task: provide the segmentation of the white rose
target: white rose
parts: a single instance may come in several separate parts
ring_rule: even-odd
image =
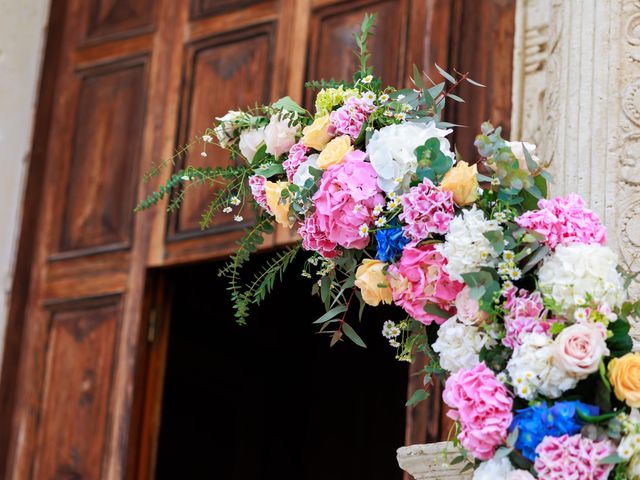
[[[545,297],[553,300],[560,307],[558,313],[571,319],[577,303],[583,303],[589,294],[597,304],[612,307],[618,307],[626,300],[626,294],[622,277],[617,270],[617,256],[610,248],[596,244],[587,245],[583,244],[574,244],[570,245],[559,245],[553,254],[546,258],[538,273],[539,287]]]
[[[599,367],[600,360],[605,356],[609,355],[609,350],[606,345],[603,332],[593,324],[574,324],[563,329],[553,342],[555,347],[554,354],[555,364],[567,372],[573,375],[580,380],[597,371]]]
[[[317,162],[318,154],[314,154],[309,156],[307,160],[300,164],[293,177],[293,183],[299,186],[299,187],[303,187],[307,180],[313,178],[309,170],[310,166],[317,169]]]
[[[445,138],[452,130],[438,129],[432,121],[429,125],[408,122],[384,127],[373,134],[367,146],[367,151],[372,165],[378,176],[378,184],[383,191],[390,192],[404,193],[409,189],[412,176],[417,172],[417,158],[415,154],[415,149],[424,144],[429,138],[437,138],[440,142],[440,148],[443,153],[454,160],[454,155],[451,151],[449,141]]]
[[[438,338],[433,345],[433,350],[440,354],[440,366],[453,374],[461,369],[473,369],[479,362],[479,353],[485,345],[495,345],[495,341],[481,329],[475,326],[466,325],[457,321],[456,317],[452,317],[440,326],[438,332]]]
[[[257,151],[265,142],[265,126],[257,129],[251,129],[243,131],[240,135],[239,149],[244,157],[251,163]]]
[[[292,147],[296,140],[296,136],[298,128],[294,126],[289,126],[289,119],[285,118],[281,118],[277,115],[272,115],[269,123],[266,127],[264,132],[266,147],[266,152],[277,157],[286,152]]]
[[[539,158],[534,153],[537,147],[535,144],[525,142],[517,141],[507,141],[506,143],[510,148],[515,156],[518,160],[520,168],[529,171],[523,147],[523,143],[526,149],[530,155],[533,161],[539,166],[541,162]]]

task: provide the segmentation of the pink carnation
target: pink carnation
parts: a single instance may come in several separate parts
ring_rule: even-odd
[[[506,335],[502,341],[504,345],[512,349],[521,344],[523,335],[532,333],[547,334],[550,329],[551,324],[542,318],[544,310],[541,296],[539,292],[531,294],[527,291],[523,289],[519,290],[514,287],[507,292],[507,300],[503,306],[509,311],[505,316]]]
[[[319,228],[317,216],[314,212],[314,214],[307,216],[301,226],[299,227],[298,232],[302,239],[302,246],[305,250],[318,252],[319,253],[326,258],[335,258],[339,253],[336,249],[336,243],[328,240],[325,232]]]
[[[446,387],[443,393],[443,400],[453,409],[448,412],[448,416],[454,420],[460,420],[462,432],[457,436],[462,445],[477,458],[483,460],[491,459],[497,447],[505,442],[507,435],[507,430],[512,421],[512,410],[513,402],[505,386],[497,379],[495,374],[482,362],[470,370],[462,369],[448,378],[446,382]]]
[[[559,197],[549,200],[541,199],[538,203],[539,209],[527,212],[515,219],[518,226],[531,229],[545,236],[545,242],[548,247],[553,250],[560,244],[565,245],[573,243],[588,244],[598,243],[602,245],[606,244],[606,229],[601,223],[597,214],[585,207],[583,199],[575,194],[570,194],[565,198]]]
[[[429,179],[425,178],[422,183],[410,189],[408,193],[404,194],[400,198],[404,210],[398,217],[407,224],[403,228],[404,234],[415,241],[420,241],[428,237],[429,233],[445,234],[448,230],[450,221],[454,218],[454,206],[451,192],[438,189]]]
[[[302,163],[308,159],[307,154],[310,150],[300,141],[296,143],[290,148],[287,159],[283,162],[283,166],[286,172],[287,176],[289,182],[293,181],[293,178],[299,167]]]
[[[388,274],[389,282],[392,289],[394,303],[400,306],[416,320],[428,325],[434,321],[440,325],[447,319],[425,312],[424,308],[427,302],[435,304],[445,310],[451,311],[454,300],[464,286],[462,283],[452,280],[444,270],[446,260],[436,249],[434,244],[417,247],[405,247],[399,262],[388,267]]]
[[[358,228],[363,225],[370,226],[374,219],[372,212],[376,205],[385,203],[377,182],[377,176],[371,164],[364,161],[366,154],[361,151],[354,151],[346,155],[341,163],[331,166],[323,173],[318,190],[312,199],[316,208],[317,222],[318,228],[325,232],[328,240],[346,248],[364,249],[369,242],[369,235],[361,236]]]
[[[364,98],[350,97],[344,105],[330,114],[330,122],[338,133],[349,135],[351,138],[356,139],[359,135],[363,125],[367,120],[369,115],[373,110],[373,105],[371,101]]]
[[[267,205],[265,188],[266,180],[265,176],[258,175],[254,175],[249,178],[248,182],[253,196],[257,203],[268,212],[271,213],[271,209]]]
[[[615,452],[615,448],[608,440],[600,441],[594,441],[578,434],[571,436],[565,435],[558,437],[546,436],[536,448],[537,457],[534,466],[539,478],[547,480],[563,480],[567,479],[578,480],[605,480],[613,468],[613,464],[599,464],[600,460]]]

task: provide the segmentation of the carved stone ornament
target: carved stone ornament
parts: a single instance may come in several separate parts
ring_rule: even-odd
[[[412,475],[415,480],[468,480],[472,478],[473,472],[469,471],[462,474],[460,472],[464,467],[465,463],[458,463],[452,466],[450,462],[459,455],[458,449],[454,448],[451,442],[441,442],[429,444],[418,444],[399,448],[397,451],[397,457],[398,463],[402,469]]]

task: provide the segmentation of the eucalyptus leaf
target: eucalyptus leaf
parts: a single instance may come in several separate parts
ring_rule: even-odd
[[[405,405],[410,407],[414,407],[415,406],[421,402],[429,398],[429,392],[423,389],[416,390],[406,403]]]
[[[333,319],[337,315],[346,311],[347,311],[348,307],[343,305],[341,305],[331,309],[315,321],[314,320],[313,324],[317,324],[324,323]]]

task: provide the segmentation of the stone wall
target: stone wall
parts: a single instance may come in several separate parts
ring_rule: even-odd
[[[12,281],[16,247],[19,231],[21,209],[27,163],[31,144],[34,115],[37,98],[37,89],[43,52],[43,44],[45,36],[45,27],[48,16],[49,0],[0,0],[0,103],[0,286],[2,293],[0,300],[0,360],[4,343],[7,309]]]
[[[512,123],[512,138],[537,143],[539,156],[548,163],[555,180],[550,192],[556,196],[574,192],[581,194],[608,226],[609,244],[619,252],[621,263],[634,272],[640,271],[640,0],[517,0]],[[640,282],[633,285],[633,294],[640,295]]]

